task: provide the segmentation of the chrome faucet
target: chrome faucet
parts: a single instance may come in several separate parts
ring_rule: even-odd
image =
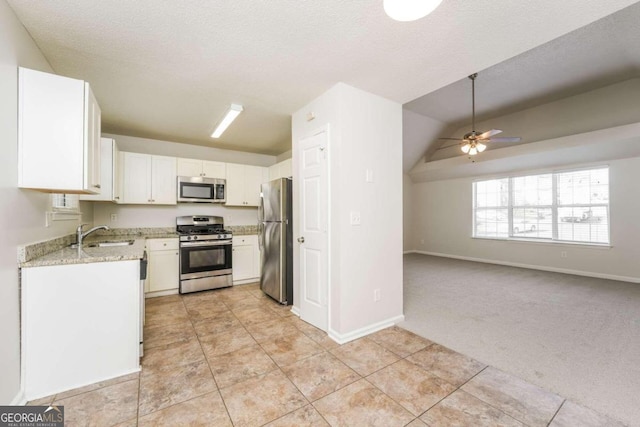
[[[77,240],[76,244],[79,249],[82,245],[83,239],[90,234],[100,229],[109,230],[109,227],[105,225],[102,225],[94,227],[87,231],[83,233],[83,226],[88,225],[86,224],[80,224],[76,230]]]

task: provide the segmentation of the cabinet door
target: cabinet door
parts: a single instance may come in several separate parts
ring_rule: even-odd
[[[259,206],[260,200],[260,192],[261,184],[268,180],[268,169],[264,167],[253,166],[245,165],[245,187],[244,206]]]
[[[19,68],[18,156],[18,186],[22,188],[47,189],[65,191],[86,191],[84,175],[84,94],[85,90],[83,81],[27,69]]]
[[[201,176],[203,167],[203,161],[195,159],[177,158],[177,176],[185,176],[190,177]]]
[[[280,176],[283,177],[292,177],[292,159],[288,159],[281,162],[280,163]]]
[[[203,176],[210,178],[217,178],[226,179],[226,163],[221,162],[209,161],[202,161],[202,170]]]
[[[115,144],[114,140],[109,138],[101,138],[100,150],[101,166],[100,168],[101,176],[100,180],[101,184],[100,193],[95,195],[81,195],[79,200],[100,201],[109,201],[113,200],[113,163],[115,160],[114,152]]]
[[[85,167],[85,187],[95,194],[101,194],[101,112],[94,95],[90,88],[88,83],[85,83],[85,109],[84,113],[85,119],[84,133],[85,155],[84,161]]]
[[[280,170],[280,163],[276,163],[268,168],[269,180],[270,181],[274,180],[281,177]]]
[[[151,197],[152,203],[157,204],[177,204],[177,186],[176,163],[176,158],[172,157],[158,156],[152,156]]]
[[[113,188],[113,201],[119,204],[123,203],[123,184],[124,174],[123,170],[124,160],[124,153],[119,150],[117,145],[115,141],[112,142],[113,148],[113,162],[112,166],[113,182],[112,184]]]
[[[240,244],[233,246],[232,260],[233,264],[232,279],[235,281],[249,279],[254,277],[254,249],[252,244]]]
[[[226,171],[227,176],[226,179],[226,206],[245,206],[244,191],[244,184],[245,178],[244,169],[245,169],[244,165],[234,164],[227,164]]]
[[[173,289],[177,289],[179,285],[179,256],[177,250],[168,250],[164,251],[149,251],[148,279],[148,292],[154,292]]]
[[[125,152],[123,155],[123,202],[130,204],[144,204],[151,203],[151,172],[152,164],[150,155]]]

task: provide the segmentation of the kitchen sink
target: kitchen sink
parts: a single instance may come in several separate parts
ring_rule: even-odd
[[[95,248],[96,247],[111,247],[128,246],[133,244],[135,240],[126,240],[128,241],[107,242],[97,242],[86,244],[87,247]]]

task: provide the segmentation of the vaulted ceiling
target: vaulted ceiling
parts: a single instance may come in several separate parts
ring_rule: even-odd
[[[479,74],[476,80],[476,123],[560,100],[640,76],[640,2],[526,52],[483,70],[478,69]],[[447,145],[455,145],[455,141],[444,141],[436,139],[441,136],[461,137],[471,126],[471,80],[464,78],[405,104],[405,109],[442,122],[437,132],[423,135],[423,152],[433,153],[437,149]],[[525,144],[533,141],[525,137],[519,144]],[[452,150],[449,155],[460,155],[459,150]],[[501,135],[510,135],[509,129],[502,127],[506,132]],[[409,162],[418,160],[415,156]],[[480,132],[487,130],[478,128]]]
[[[78,0],[7,0],[57,73],[90,81],[103,112],[103,128],[105,132],[277,155],[291,147],[290,115],[339,81],[402,103],[406,103],[529,50],[635,3],[630,0],[586,1],[580,0],[520,2],[509,0],[447,0],[430,16],[408,24],[392,21],[384,14],[381,1],[220,0],[208,1],[138,0],[134,2]],[[462,110],[468,110],[464,88],[455,86],[438,95],[442,101],[417,101],[408,107],[444,121],[464,121]],[[231,102],[245,105],[245,111],[218,141],[208,135]],[[522,100],[500,97],[485,111],[494,111]],[[505,69],[501,73],[513,86],[519,82],[511,69]],[[533,100],[546,96],[541,89],[526,95]],[[456,98],[455,105],[439,108],[438,102]],[[491,74],[487,73],[486,86],[479,90],[490,91]]]

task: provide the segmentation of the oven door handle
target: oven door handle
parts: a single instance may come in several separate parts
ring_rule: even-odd
[[[181,242],[180,245],[181,248],[186,247],[193,247],[214,246],[219,246],[230,245],[233,243],[230,241],[226,240],[224,241],[211,241],[189,242]]]

